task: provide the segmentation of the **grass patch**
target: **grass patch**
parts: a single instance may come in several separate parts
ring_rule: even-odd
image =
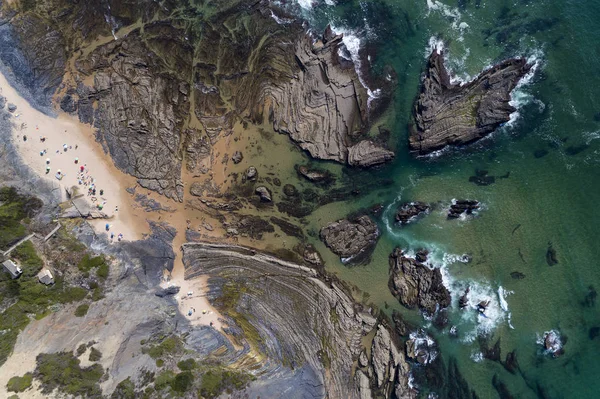
[[[89,307],[89,304],[81,304],[76,308],[75,313],[74,313],[76,317],[82,317],[86,315],[88,311]]]
[[[33,378],[33,376],[31,373],[27,373],[21,377],[15,376],[10,379],[7,384],[7,390],[11,392],[22,392],[31,387]]]
[[[98,266],[96,273],[97,276],[102,279],[106,279],[108,277],[109,273],[109,266],[105,262]]]
[[[78,269],[83,272],[88,272],[92,269],[106,264],[104,256],[97,256],[93,257],[89,254],[85,254],[78,264]]]
[[[40,380],[42,388],[42,392],[47,394],[58,388],[62,392],[70,395],[86,397],[101,397],[102,393],[98,383],[104,374],[103,368],[98,363],[86,368],[80,368],[80,361],[70,352],[61,352],[50,354],[41,354],[36,357],[37,365],[35,372],[35,377]]]
[[[164,360],[159,358],[160,359],[156,359],[156,366],[159,367],[163,367],[164,365]]]

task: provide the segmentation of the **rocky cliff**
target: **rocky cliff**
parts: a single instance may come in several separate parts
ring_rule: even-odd
[[[301,384],[296,384],[292,397],[368,398],[384,392],[387,398],[392,392],[401,393],[396,397],[411,398],[416,394],[408,385],[409,366],[402,351],[398,349],[386,327],[378,323],[367,308],[354,302],[340,283],[309,268],[281,260],[244,247],[207,244],[184,244],[185,279],[208,275],[209,298],[218,309],[230,317],[232,325],[238,325],[249,347],[270,359],[260,366],[267,377],[274,369],[289,368],[302,371],[304,378]],[[376,332],[369,358],[355,370],[353,365],[363,350],[362,338],[375,328]],[[256,383],[254,388],[259,389],[262,383]]]
[[[419,96],[414,107],[414,121],[409,139],[410,149],[421,154],[426,154],[449,145],[462,145],[478,140],[492,132],[510,119],[510,114],[517,109],[509,104],[510,94],[522,77],[530,71],[531,67],[524,58],[508,59],[484,71],[473,80],[465,84],[453,84],[445,67],[443,54],[435,49],[430,56]]]
[[[60,95],[59,104],[64,111],[78,114],[81,120],[98,128],[97,135],[120,169],[138,178],[139,184],[179,201],[183,200],[182,163],[193,173],[203,172],[201,161],[212,154],[215,143],[232,132],[236,122],[261,124],[268,121],[276,131],[289,134],[290,138],[313,157],[366,167],[389,161],[395,155],[381,144],[366,139],[370,123],[367,91],[361,84],[353,63],[338,55],[345,48],[341,36],[327,29],[322,36],[314,37],[302,22],[288,17],[285,24],[276,23],[273,12],[284,13],[269,2],[227,1],[208,12],[202,12],[186,0],[169,1],[160,5],[153,1],[136,0],[122,4],[115,1],[70,3],[59,0],[47,0],[29,4],[7,3],[2,7],[5,24],[0,31],[0,38],[6,45],[0,52],[0,59],[16,69],[28,87],[38,93],[46,103],[57,91]]]

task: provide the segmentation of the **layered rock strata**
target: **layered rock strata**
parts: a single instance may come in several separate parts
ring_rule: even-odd
[[[245,334],[253,337],[248,344],[267,357],[268,361],[262,367],[269,370],[286,368],[290,366],[304,374],[302,385],[295,387],[294,397],[364,398],[373,397],[379,392],[401,392],[403,397],[415,397],[408,385],[408,368],[402,351],[393,343],[388,330],[377,322],[367,309],[353,301],[342,285],[310,268],[278,259],[245,247],[204,244],[184,244],[185,279],[189,279],[202,275],[208,276],[208,299],[221,311],[231,317],[230,323],[241,326]],[[364,369],[353,372],[353,364],[363,350],[362,336],[377,328],[369,363]],[[265,381],[259,380],[249,387],[250,393],[257,393]]]
[[[514,58],[506,60],[484,71],[473,80],[465,84],[453,84],[445,67],[443,54],[436,49],[430,55],[420,93],[414,107],[414,123],[409,140],[411,150],[423,155],[450,145],[463,145],[480,139],[510,120],[510,114],[517,110],[509,104],[511,92],[532,67],[524,58]]]
[[[390,269],[389,287],[392,293],[399,301],[404,306],[411,309],[416,307],[429,314],[435,313],[437,309],[449,307],[451,300],[450,293],[443,283],[442,276],[439,268],[430,268],[424,264],[416,260],[405,256],[399,248],[396,248],[389,257]]]

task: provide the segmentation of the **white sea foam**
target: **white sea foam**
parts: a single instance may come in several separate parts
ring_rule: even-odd
[[[297,2],[300,6],[302,8],[308,10],[312,9],[315,4],[315,1],[313,0],[297,0]]]
[[[474,362],[479,363],[483,361],[484,359],[483,353],[479,352],[473,352],[470,356],[470,357]]]
[[[535,100],[534,99],[533,95],[522,89],[530,83],[538,68],[542,65],[543,53],[541,49],[539,49],[534,51],[532,55],[527,59],[527,63],[532,65],[530,70],[517,84],[515,88],[511,93],[511,99],[508,104],[512,106],[517,110],[509,115],[510,119],[506,124],[508,126],[512,126],[518,119],[520,115],[519,110],[525,105]],[[545,104],[538,99],[537,102],[541,112],[545,108]]]
[[[293,20],[291,19],[278,17],[273,11],[274,10],[270,10],[271,12],[271,17],[280,25],[289,24],[293,22]]]
[[[409,337],[414,343],[414,353],[410,354],[414,357],[418,356],[421,349],[425,350],[428,354],[427,358],[423,359],[424,360],[424,364],[428,364],[432,362],[437,358],[438,352],[436,348],[436,343],[430,336],[426,334],[424,330],[418,330],[420,331],[410,333]]]
[[[347,56],[341,48],[338,54],[342,57],[351,60],[354,64],[359,80],[363,87],[367,90],[368,98],[367,104],[369,107],[372,100],[378,98],[381,94],[381,90],[379,89],[372,90],[365,82],[361,73],[362,62],[359,53],[362,45],[362,41],[358,34],[345,28],[337,27],[331,24],[331,30],[337,34],[343,34],[342,41],[346,48],[348,54]]]
[[[451,20],[451,25],[452,29],[459,32],[459,36],[456,40],[460,41],[464,41],[464,33],[469,27],[468,23],[461,21],[462,15],[458,8],[454,8],[441,2],[437,0],[426,0],[428,10],[427,13],[428,17],[432,11],[438,12],[445,17]]]

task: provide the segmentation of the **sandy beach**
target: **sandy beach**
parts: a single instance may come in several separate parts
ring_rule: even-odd
[[[122,240],[136,240],[142,238],[142,234],[149,230],[142,214],[138,215],[134,208],[130,206],[131,200],[125,189],[135,185],[135,179],[117,170],[108,156],[102,150],[100,144],[95,142],[92,128],[82,124],[65,115],[61,115],[57,118],[50,117],[35,109],[9,85],[4,76],[0,74],[0,94],[6,97],[7,104],[14,104],[17,108],[12,114],[15,127],[12,139],[23,161],[35,171],[41,178],[49,181],[60,191],[63,200],[68,199],[66,190],[76,186],[78,194],[83,194],[91,206],[101,209],[109,218],[105,220],[90,221],[98,233],[113,233],[115,242],[122,233]],[[97,195],[88,195],[88,189],[92,184]],[[109,230],[105,230],[108,222]]]
[[[48,116],[32,107],[7,81],[0,73],[0,94],[6,97],[7,104],[14,104],[17,108],[12,114],[15,127],[12,132],[12,139],[24,163],[31,167],[42,178],[52,183],[61,194],[63,200],[67,200],[67,190],[75,186],[92,207],[102,203],[102,210],[109,218],[89,221],[99,234],[114,234],[113,242],[117,242],[120,234],[125,241],[142,239],[149,231],[147,220],[160,220],[160,212],[145,212],[125,189],[136,186],[136,179],[122,172],[115,167],[109,155],[104,152],[100,144],[95,139],[93,128],[78,121],[70,116],[60,112],[58,119]],[[176,298],[181,312],[195,325],[212,325],[220,330],[219,315],[204,296],[205,277],[189,281],[184,280],[184,268],[181,259],[180,246],[185,242],[186,210],[183,204],[172,201],[153,193],[148,193],[148,196],[171,207],[175,211],[169,218],[169,223],[179,231],[173,245],[177,255],[173,272],[166,275],[162,286],[176,285],[180,287],[180,293]],[[88,195],[91,183],[96,191],[95,195]],[[191,309],[193,315],[187,316]],[[106,232],[107,222],[110,228]]]

